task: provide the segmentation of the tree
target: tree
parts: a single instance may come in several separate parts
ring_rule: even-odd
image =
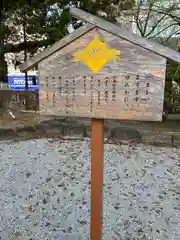
[[[7,0],[9,1],[2,0],[0,8],[0,76],[1,80],[6,81],[5,55],[12,52],[15,56],[14,64],[19,65],[22,60],[22,52],[25,52],[28,57],[30,57],[42,48],[47,47],[63,37],[68,33],[67,28],[69,22],[71,21],[75,28],[79,27],[83,23],[79,23],[68,14],[67,7],[71,4],[78,6],[82,9],[97,15],[99,11],[106,13],[106,18],[110,21],[116,21],[114,6],[118,2],[121,9],[132,8],[132,1],[102,0],[90,1],[92,0],[76,0],[71,2],[70,0],[15,0]]]
[[[169,1],[163,0],[165,1],[153,0],[137,0],[132,9],[123,11],[116,6],[117,21],[122,22],[127,22],[131,23],[130,27],[135,33],[140,35],[149,39],[155,39],[163,43],[167,41],[173,37],[180,34],[180,26],[177,20],[179,19],[178,15],[179,5],[179,0]]]
[[[17,66],[23,59],[20,53],[26,50],[28,53],[28,58],[43,48],[48,46],[65,36],[68,32],[67,28],[70,20],[76,29],[80,24],[68,14],[67,8],[71,3],[93,14],[100,15],[110,21],[118,23],[124,21],[132,24],[132,25],[136,24],[136,28],[142,36],[149,38],[159,38],[156,34],[158,32],[158,28],[167,18],[172,20],[175,16],[175,10],[177,6],[171,4],[169,7],[158,6],[155,0],[149,0],[148,5],[144,7],[145,0],[139,0],[138,4],[137,2],[132,0],[76,0],[72,1],[68,0],[9,0],[5,1],[1,1],[0,10],[0,73],[2,79],[2,74],[5,75],[4,69],[5,63],[4,58],[5,54],[10,53],[16,54],[16,59],[14,62]],[[160,12],[159,19],[156,18],[157,12]],[[175,20],[176,26],[179,26],[177,21]],[[23,40],[25,36],[26,41]]]
[[[178,0],[171,1],[163,0],[165,1],[151,0],[137,0],[136,3],[132,9],[127,11],[119,11],[118,7],[116,7],[117,21],[121,23],[128,23],[128,28],[135,33],[149,39],[153,39],[163,44],[168,45],[178,50],[180,49],[179,43],[180,29],[179,5],[180,1]],[[179,92],[180,80],[180,72],[178,64],[168,62],[167,66],[167,70],[165,90],[165,105],[167,105],[167,108],[173,107],[177,101],[178,96]]]
[[[19,0],[15,1],[10,0],[6,1],[1,1],[0,10],[0,75],[1,81],[6,81],[5,60],[5,54],[10,53],[19,53],[26,50],[32,56],[39,48],[44,47],[50,45],[61,38],[66,34],[66,27],[69,20],[69,14],[65,13],[68,11],[63,11],[62,13],[57,15],[58,8],[51,8],[58,1],[50,0],[40,0],[25,1]],[[15,64],[19,63],[18,57]],[[50,11],[51,15],[48,15]],[[26,41],[23,39],[26,38]]]

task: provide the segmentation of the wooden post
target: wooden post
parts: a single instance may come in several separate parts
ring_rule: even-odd
[[[91,147],[91,240],[101,240],[102,238],[102,226],[103,206],[103,172],[104,144],[104,120],[98,119],[92,119],[92,126]]]

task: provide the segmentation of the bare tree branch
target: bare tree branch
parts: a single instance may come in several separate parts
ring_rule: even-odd
[[[156,34],[148,38],[150,39],[155,38],[163,32],[169,28],[176,25],[175,23],[172,24],[164,28]],[[179,30],[178,29],[178,31],[179,31]],[[173,34],[174,36],[174,33]]]
[[[155,24],[151,29],[152,30],[148,31],[150,32],[145,35],[147,37],[153,33],[154,31],[163,20],[166,16],[166,14],[164,14]]]
[[[180,10],[180,7],[175,3],[169,3],[169,4],[165,6],[160,2],[153,0],[146,5],[143,4],[143,0],[140,0],[132,10],[132,12],[128,11],[128,16],[132,15],[133,19],[130,21],[135,24],[141,36],[149,38],[156,38],[160,37],[168,39],[168,40],[180,31],[180,18],[177,11]],[[173,27],[174,25],[174,29],[172,29],[172,32],[168,30]],[[178,25],[179,27],[178,31],[177,29],[176,31],[176,25],[178,29]]]
[[[179,34],[180,36],[180,30],[178,30],[169,35],[166,39],[164,38],[162,42],[163,43],[168,42],[173,36],[174,35]],[[176,45],[177,45],[177,44],[176,43]]]
[[[156,9],[155,8],[154,13],[161,14],[166,14],[164,15],[168,16],[173,20],[179,25],[180,25],[180,17],[177,16],[179,15],[175,15],[168,11],[167,9],[163,11],[162,9],[160,10],[161,9]],[[180,8],[177,7],[176,11],[178,12],[180,9]]]
[[[140,2],[137,8],[137,11],[135,15],[135,19],[136,21],[137,27],[143,37],[143,32],[141,22],[139,19],[139,18],[141,11],[141,6],[143,2],[143,0],[140,0]]]
[[[149,7],[145,22],[143,32],[145,37],[146,33],[145,35],[147,28],[150,17],[150,15],[152,11],[153,5],[155,3],[153,3],[149,5]]]

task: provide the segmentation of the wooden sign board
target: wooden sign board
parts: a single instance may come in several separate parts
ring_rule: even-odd
[[[40,93],[40,112],[43,114],[63,116],[70,116],[109,119],[126,119],[148,121],[161,121],[163,108],[166,64],[165,58],[122,39],[97,27],[96,27],[71,43],[53,54],[39,63]],[[91,68],[87,64],[82,61],[77,62],[75,56],[77,52],[82,52],[93,40],[96,36],[110,48],[115,50],[120,53],[116,62],[113,58],[108,60],[97,72],[93,72]]]

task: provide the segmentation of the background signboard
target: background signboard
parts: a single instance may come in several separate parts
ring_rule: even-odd
[[[25,76],[8,76],[8,81],[9,87],[13,90],[20,91],[24,91],[26,90],[25,85]],[[38,77],[35,75],[28,76],[28,90],[26,91],[39,91],[39,84]],[[35,82],[36,84],[36,85],[34,84]]]

